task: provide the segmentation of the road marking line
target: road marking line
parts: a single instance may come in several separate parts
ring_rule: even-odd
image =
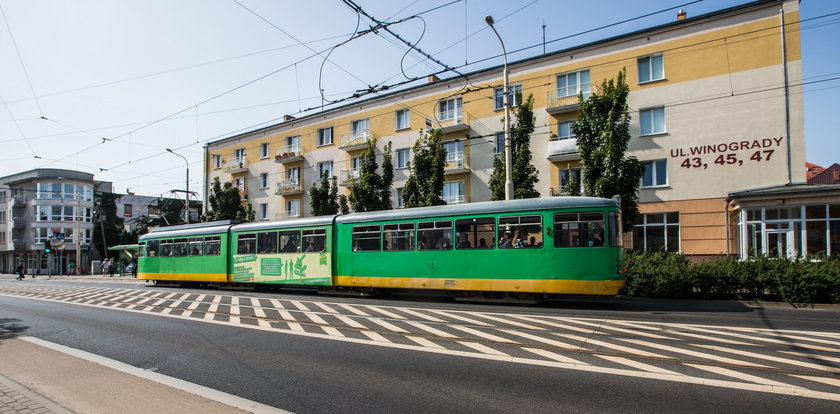
[[[724,332],[692,326],[684,326],[684,328],[707,333],[744,338],[744,333]],[[791,341],[786,341],[758,336],[749,336],[749,340],[787,345],[794,345]],[[796,346],[804,348],[819,350],[827,350],[830,352],[837,352],[837,350],[831,348],[827,348],[815,345],[795,343]]]
[[[162,314],[168,314],[172,312],[173,308],[168,307],[164,309],[163,308]]]
[[[580,341],[586,344],[590,344],[613,349],[636,355],[660,359],[674,359],[674,358],[648,352],[620,345],[589,338],[579,336],[571,334],[554,334],[556,335]]]
[[[409,309],[400,309],[400,311],[419,318],[429,321],[442,323],[446,323],[447,321],[427,315],[423,313]]]
[[[355,328],[364,329],[368,329],[367,327],[346,316],[338,314],[337,314],[333,316],[335,317],[347,325]]]
[[[430,310],[430,312],[446,317],[481,326],[486,326],[490,327],[494,325],[488,323],[473,319],[458,315],[450,313],[446,311],[438,310]]]
[[[530,339],[539,342],[554,346],[560,348],[572,350],[578,350],[581,348],[579,346],[575,346],[570,344],[546,338],[539,336],[517,331],[513,330],[501,330],[504,332],[514,335]]]
[[[791,388],[802,388],[789,384],[783,383],[760,377],[736,371],[720,367],[707,365],[686,363],[685,365],[713,373],[746,381],[752,382],[757,384]]]
[[[153,299],[150,297],[148,297],[136,302],[137,305],[140,305],[145,303]]]
[[[410,336],[406,336],[407,339],[411,340],[420,345],[424,347],[431,348],[440,349],[444,349],[446,348],[433,342],[427,339],[422,337]]]
[[[221,301],[223,297],[223,295],[214,295],[211,303],[215,304],[219,304]]]
[[[308,317],[312,322],[319,324],[325,325],[329,325],[325,320],[321,318],[318,314],[310,312],[305,312],[304,315]]]
[[[213,312],[217,312],[219,305],[217,302],[212,302],[207,311],[208,313]]]
[[[368,305],[366,308],[371,309],[384,315],[389,318],[403,320],[408,318],[406,318],[400,315],[393,313],[382,308],[377,306],[372,306]]]
[[[673,330],[663,330],[663,332],[685,337],[701,339],[709,341],[719,342],[733,345],[746,346],[761,346],[757,344],[731,340],[721,338],[711,337],[707,335],[695,334],[685,332],[681,332]]]
[[[304,304],[299,301],[292,300],[289,302],[299,310],[304,311],[309,311],[311,310],[304,305]]]
[[[175,292],[170,293],[169,295],[165,296],[165,299],[170,299],[177,295],[179,293]]]
[[[185,311],[179,315],[175,315],[185,318],[189,318],[192,313],[192,311],[191,310],[187,310]]]
[[[231,301],[230,305],[231,307],[238,306],[240,305],[239,296],[231,296]]]
[[[782,337],[812,342],[821,343],[832,345],[837,345],[839,340],[828,340],[812,338],[794,335],[784,334],[777,334],[776,337]],[[800,343],[796,343],[795,346],[802,346],[825,351],[838,353],[840,352],[840,348],[836,348],[818,347],[814,345]]]
[[[795,375],[791,374],[791,376],[800,378],[821,383],[833,386],[840,387],[840,379],[834,378],[825,377],[821,377],[802,375]]]
[[[619,340],[633,343],[638,345],[650,347],[692,356],[735,365],[742,366],[765,368],[772,368],[764,365],[738,360],[711,354],[685,349],[659,344],[648,342],[642,340],[615,338]],[[657,358],[662,358],[662,356],[657,356]]]
[[[208,312],[205,313],[203,319],[208,320],[215,320],[215,314],[208,311]]]
[[[300,332],[305,332],[305,331],[302,326],[298,323],[292,322],[287,322],[289,329],[293,331]]]
[[[658,373],[674,375],[684,375],[677,372],[636,361],[623,357],[607,355],[594,355],[597,357],[644,371]]]
[[[453,334],[448,333],[415,321],[406,321],[406,323],[410,325],[440,337],[449,338],[457,338],[457,336]]]
[[[256,317],[259,318],[264,318],[267,316],[266,315],[260,304],[258,299],[256,298],[252,298],[250,299],[252,307],[252,308]]]
[[[264,319],[257,319],[257,322],[260,327],[265,328],[271,328],[271,326],[270,322]]]
[[[331,307],[323,303],[317,302],[312,302],[315,306],[319,307],[324,310],[324,311],[333,314],[335,314],[340,313]]]
[[[345,309],[358,316],[370,317],[372,316],[351,306],[344,304],[338,304],[338,306]]]
[[[802,356],[813,359],[818,359],[823,360],[829,362],[840,363],[840,358],[837,358],[824,355],[810,353],[790,351],[779,351],[782,353],[794,355]]]
[[[325,326],[320,328],[325,331],[328,335],[333,336],[340,337],[344,337],[344,335],[339,331],[337,329],[330,326]]]
[[[229,321],[227,321],[231,324],[235,324],[238,325],[242,322],[241,321],[239,316],[232,315],[229,315]]]
[[[409,333],[409,331],[394,325],[386,321],[379,319],[375,318],[372,318],[367,320],[383,327],[388,330],[394,332],[405,333]]]
[[[594,331],[590,329],[581,328],[566,324],[542,320],[538,318],[521,315],[511,315],[511,317],[526,320],[531,322],[543,324],[557,328],[565,329],[578,332],[589,334],[604,334],[598,331]]]
[[[278,311],[283,319],[289,321],[296,321],[296,319],[287,311],[283,309],[278,310]]]
[[[375,332],[369,331],[361,331],[362,335],[363,334],[372,340],[376,342],[384,342],[391,343],[391,341],[390,341],[379,334]]]
[[[229,314],[234,315],[241,315],[241,313],[240,306],[236,305],[230,305],[230,307]]]
[[[510,356],[505,353],[486,346],[478,343],[463,341],[458,341],[458,343],[465,346],[473,349],[484,354],[496,355],[503,356]]]
[[[102,365],[120,372],[142,378],[176,389],[229,406],[253,413],[289,413],[283,410],[230,394],[183,380],[140,368],[118,361],[87,352],[32,337],[22,337],[21,339],[71,356]]]
[[[567,364],[580,365],[590,365],[590,364],[567,357],[544,349],[523,347],[521,349],[544,357],[555,361],[560,362]]]
[[[163,303],[167,301],[167,299],[162,298],[160,299],[159,299],[153,303],[152,302],[151,306],[156,307]]]
[[[804,367],[819,370],[830,372],[840,373],[840,368],[833,367],[794,360],[755,353],[751,352],[711,345],[702,345],[698,344],[696,345],[704,348],[713,349],[718,351],[732,353],[749,357],[783,363],[800,367]]]
[[[518,343],[518,342],[487,333],[471,328],[457,325],[453,325],[449,327],[455,329],[456,329],[482,338],[497,342],[510,343]]]
[[[516,326],[527,329],[545,331],[546,328],[536,326],[513,321],[503,318],[493,316],[479,313],[470,313],[471,315],[486,319],[492,320],[498,322],[509,325]]]
[[[285,309],[285,308],[279,300],[275,299],[269,299],[272,305],[273,306],[277,309]]]

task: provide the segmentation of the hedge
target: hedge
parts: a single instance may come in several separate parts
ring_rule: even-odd
[[[626,273],[626,285],[623,295],[659,298],[681,298],[782,301],[793,303],[840,303],[840,257],[812,257],[800,259],[775,259],[760,257],[742,261],[734,258],[724,258],[693,264],[683,255],[675,253],[630,251],[625,253]]]

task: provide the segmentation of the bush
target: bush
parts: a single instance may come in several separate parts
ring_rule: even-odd
[[[840,257],[812,257],[795,260],[759,257],[744,261],[733,258],[722,258],[692,265],[685,256],[676,253],[658,252],[634,252],[625,253],[625,262],[627,266],[625,295],[661,298],[686,298],[764,300],[778,300],[794,303],[840,303]]]

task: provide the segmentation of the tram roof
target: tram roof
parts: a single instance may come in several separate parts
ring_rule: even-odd
[[[155,229],[155,231],[139,236],[140,241],[148,239],[178,237],[196,236],[213,234],[226,233],[233,224],[232,223],[226,224],[206,225],[210,223],[197,223],[199,224],[189,225],[174,226]]]
[[[232,230],[239,232],[242,231],[250,231],[268,229],[288,228],[312,226],[320,226],[331,225],[334,217],[332,214],[327,216],[322,216],[276,221],[266,221],[245,223],[234,226]]]
[[[337,217],[336,222],[343,223],[365,222],[438,217],[512,212],[551,209],[599,207],[617,207],[617,202],[611,199],[588,197],[549,197],[545,198],[524,199],[505,201],[493,201],[461,204],[401,209],[349,214]]]

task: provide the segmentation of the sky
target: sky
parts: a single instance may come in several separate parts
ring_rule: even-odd
[[[280,122],[284,115],[304,116],[318,110],[324,101],[343,99],[371,86],[390,85],[443,70],[441,65],[408,49],[382,30],[346,42],[355,31],[370,27],[372,21],[340,0],[279,1],[269,0],[0,0],[0,177],[36,168],[59,168],[92,172],[97,180],[113,181],[115,192],[167,197],[172,189],[184,189],[186,163],[190,170],[190,189],[200,193],[203,183],[203,145],[215,140]],[[485,23],[485,15],[492,15],[513,61],[569,47],[673,21],[680,6],[690,17],[748,2],[744,0],[590,0],[583,2],[547,0],[354,0],[368,16],[383,21],[406,20],[388,27],[445,65],[467,72],[502,64],[499,41]],[[802,29],[806,160],[824,166],[840,162],[834,118],[840,113],[833,98],[840,88],[840,2],[829,0],[802,0],[801,7]]]

